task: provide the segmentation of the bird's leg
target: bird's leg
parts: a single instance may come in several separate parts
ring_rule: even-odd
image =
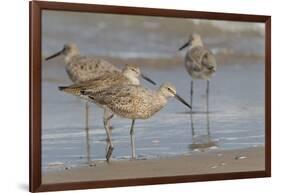
[[[89,127],[89,104],[87,101],[85,104],[85,123],[86,139],[86,143],[87,157],[87,161],[89,165],[91,161],[90,154],[90,142]]]
[[[210,136],[210,124],[209,113],[208,111],[206,115],[207,123],[207,135]]]
[[[135,146],[135,142],[134,127],[135,119],[133,119],[131,125],[130,133],[131,139],[131,150],[132,156],[131,154],[132,157],[131,158],[132,160],[136,159]]]
[[[103,120],[104,124],[104,127],[106,131],[108,141],[109,145],[107,149],[106,155],[106,159],[108,162],[112,154],[113,150],[113,146],[110,132],[109,126],[108,122],[109,124],[110,119],[114,118],[113,117],[113,114],[111,113],[112,114],[105,113],[104,116]],[[109,112],[107,111],[105,110],[105,112]],[[107,115],[109,116],[106,116]]]
[[[209,84],[210,84],[209,80],[207,80],[206,95],[206,102],[207,110],[206,114],[207,122],[207,131],[209,137],[210,135],[210,127],[209,112]]]
[[[112,136],[112,132],[111,119],[109,119],[107,123],[108,124],[110,139]],[[107,151],[109,147],[109,139],[107,136],[106,141],[107,142],[106,151]]]
[[[210,85],[209,80],[207,80],[206,93],[206,101],[207,113],[209,113],[209,83]]]
[[[104,123],[104,128],[106,127],[105,123],[107,123],[107,127],[109,128],[109,135],[111,139],[112,133],[111,120],[113,117],[114,116],[112,112],[106,107],[104,107],[104,113],[103,117]],[[107,145],[106,146],[106,152],[107,152],[110,145],[109,144],[109,139],[107,136],[106,141]]]
[[[112,143],[112,139],[111,138],[109,129],[107,123],[105,123],[106,125],[106,131],[107,137],[109,141],[109,145],[106,155],[106,160],[109,161],[112,154],[114,148]]]
[[[193,80],[191,80],[190,85],[190,106],[193,107],[193,103],[192,105],[193,101]],[[189,110],[191,113],[192,111],[192,107],[191,109],[187,108],[187,112]]]
[[[89,129],[86,129],[86,141],[87,155],[87,163],[90,164],[91,163],[90,148],[90,140]]]
[[[89,129],[89,104],[87,100],[85,103],[85,128],[88,129]]]
[[[190,91],[190,104],[192,108],[190,110],[191,126],[192,132],[192,136],[196,135],[195,134],[194,128],[193,117],[193,110],[192,112],[193,104],[193,80],[191,80]]]

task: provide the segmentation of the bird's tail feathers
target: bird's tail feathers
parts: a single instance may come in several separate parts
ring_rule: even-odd
[[[66,86],[60,86],[57,88],[61,91],[71,94],[79,96],[80,94],[80,89],[76,87]]]

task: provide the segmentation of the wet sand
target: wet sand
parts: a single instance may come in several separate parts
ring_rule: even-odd
[[[43,184],[48,184],[70,182],[91,181],[134,178],[151,177],[167,176],[188,175],[199,174],[222,173],[232,172],[253,171],[259,171],[264,170],[265,163],[264,160],[264,147],[255,147],[251,148],[234,150],[215,150],[211,152],[198,152],[191,155],[185,155],[167,158],[163,158],[150,160],[136,160],[132,161],[128,160],[113,160],[109,163],[102,161],[93,162],[92,166],[85,166],[72,168],[68,168],[67,170],[47,172],[42,176],[42,180]]]

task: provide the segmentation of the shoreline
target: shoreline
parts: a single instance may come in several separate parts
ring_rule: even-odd
[[[265,149],[263,145],[262,147],[253,147],[244,149],[228,150],[214,150],[210,152],[196,152],[191,155],[181,155],[172,157],[155,159],[141,160],[112,160],[109,164],[105,161],[93,161],[92,166],[82,166],[71,168],[66,170],[45,172],[42,176],[42,184],[49,184],[71,182],[92,181],[122,179],[134,178],[153,177],[166,176],[189,175],[201,174],[222,173],[234,172],[251,171],[259,171],[265,169]]]

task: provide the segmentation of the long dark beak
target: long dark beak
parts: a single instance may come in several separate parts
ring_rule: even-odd
[[[151,84],[156,85],[156,83],[152,80],[146,76],[142,74],[141,73],[141,77],[145,80],[151,83]]]
[[[191,42],[190,40],[187,42],[182,46],[177,50],[180,51],[188,46]]]
[[[58,52],[46,58],[45,57],[45,61],[46,61],[53,58],[58,56],[62,54],[64,50],[63,48],[62,50],[61,50]]]
[[[175,94],[175,98],[178,100],[191,109],[193,108],[184,100],[184,99],[179,96],[180,95]]]

